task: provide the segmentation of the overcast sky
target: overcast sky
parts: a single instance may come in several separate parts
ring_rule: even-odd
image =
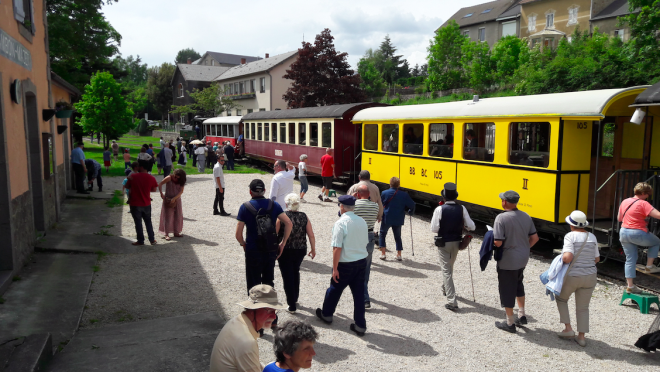
[[[328,27],[335,38],[335,46],[339,52],[349,52],[349,62],[355,69],[359,59],[368,48],[377,48],[387,33],[402,56],[408,60],[411,66],[425,63],[427,47],[435,29],[462,7],[478,4],[487,0],[419,0],[415,1],[367,0],[302,1],[296,0],[265,1],[261,0],[234,1],[194,0],[121,0],[117,3],[103,7],[106,18],[122,36],[120,51],[123,56],[138,55],[150,66],[173,61],[179,49],[191,47],[203,55],[205,51],[211,51],[263,57],[266,52],[272,55],[299,49],[303,39],[313,42],[315,35]]]

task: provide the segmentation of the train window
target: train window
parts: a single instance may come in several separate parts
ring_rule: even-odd
[[[369,150],[378,151],[378,124],[365,124],[364,127],[363,146],[365,150]]]
[[[250,139],[254,140],[256,138],[255,131],[256,133],[255,126],[256,128],[256,123],[252,122],[254,123],[251,123],[250,134]]]
[[[257,126],[257,139],[261,141],[262,139],[262,123],[258,123]]]
[[[445,124],[430,124],[429,129],[429,156],[451,158],[453,158],[454,139],[454,127],[453,123],[447,123]]]
[[[206,135],[211,135],[211,125],[205,125],[206,133]]]
[[[332,128],[331,123],[327,122],[326,123],[322,123],[322,147],[328,148],[332,147]]]
[[[298,144],[301,145],[306,146],[306,123],[298,123]]]
[[[317,147],[318,145],[318,123],[310,123],[310,135],[309,133],[310,138],[310,142],[309,146],[312,146]]]
[[[423,151],[423,144],[424,124],[404,124],[404,145],[403,150],[405,154],[422,155]]]
[[[387,152],[398,152],[399,138],[399,124],[382,124],[382,133],[383,137],[382,144],[382,151]]]
[[[464,159],[469,160],[475,160],[480,161],[493,162],[494,158],[495,132],[495,123],[466,123],[464,127]]]
[[[296,144],[295,137],[296,133],[295,128],[295,123],[289,123],[289,127],[288,130],[289,134],[289,138],[288,143],[291,144]]]
[[[269,141],[270,135],[270,124],[268,123],[264,123],[264,141]]]
[[[228,128],[232,126],[230,125],[223,125],[222,128],[222,136],[223,136],[227,137],[228,135]]]
[[[280,142],[282,143],[286,143],[286,123],[280,123]]]
[[[614,157],[614,143],[616,127],[615,123],[614,118],[608,117],[603,122],[602,129],[601,156],[606,157]],[[611,122],[606,120],[611,119]]]
[[[249,123],[245,123],[244,126],[244,137],[245,139],[249,139]]]
[[[228,137],[233,138],[234,138],[234,125],[228,125]]]
[[[276,123],[272,123],[272,140],[273,142],[277,142],[278,132],[278,124]]]
[[[523,165],[547,168],[549,164],[549,155],[550,123],[546,122],[539,123],[521,122],[515,122],[510,124],[510,146],[509,163]]]

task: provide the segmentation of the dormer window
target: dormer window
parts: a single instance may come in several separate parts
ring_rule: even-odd
[[[487,9],[481,12],[483,13],[480,14],[485,14],[490,12],[492,9],[492,8],[488,9]]]
[[[472,16],[474,14],[472,13],[468,13],[470,14],[466,14],[463,18],[467,18]]]
[[[546,19],[546,23],[545,28],[548,29],[554,28],[554,22],[555,10],[549,10],[545,13]]]

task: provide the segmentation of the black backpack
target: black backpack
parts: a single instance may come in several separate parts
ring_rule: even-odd
[[[260,251],[271,252],[279,250],[279,241],[275,229],[275,221],[272,221],[271,214],[274,204],[273,200],[269,200],[268,208],[265,210],[265,214],[262,214],[263,209],[261,208],[257,211],[250,201],[244,203],[244,205],[255,217],[257,228],[257,246]]]

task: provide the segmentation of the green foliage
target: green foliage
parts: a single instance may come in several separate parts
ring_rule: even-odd
[[[147,73],[148,77],[146,90],[149,101],[153,104],[155,109],[164,117],[166,117],[172,102],[172,91],[171,82],[176,69],[174,65],[168,63],[164,63],[160,66],[155,66],[148,69]]]
[[[113,4],[117,0],[47,0],[46,5],[50,59],[51,63],[50,68],[60,76],[81,90],[90,80],[93,73],[100,70],[110,71],[114,76],[120,77],[121,73],[113,64],[111,58],[119,53],[118,47],[121,41],[121,35],[107,21],[101,11],[102,6]]]
[[[507,85],[511,80],[515,72],[520,67],[520,62],[521,54],[529,51],[527,44],[516,36],[510,35],[499,40],[493,47],[491,51],[491,55],[494,71],[494,79],[503,86]]]
[[[464,75],[462,64],[462,46],[469,40],[461,34],[459,26],[455,21],[451,20],[445,27],[438,29],[428,48],[428,72],[427,87],[431,91],[445,90],[459,88],[463,87]]]
[[[201,58],[201,55],[193,49],[191,48],[185,48],[187,49],[183,49],[178,52],[176,57],[175,58],[175,64],[185,64],[187,63],[187,59],[190,58],[192,62],[196,61],[197,59]]]
[[[189,92],[190,97],[194,99],[195,103],[191,105],[193,109],[199,112],[204,116],[220,116],[223,112],[242,107],[233,99],[228,96],[228,92],[224,91],[219,83],[215,82],[208,87],[201,90],[194,88],[193,92]]]
[[[116,82],[112,75],[107,72],[98,72],[92,76],[90,83],[85,86],[85,91],[82,96],[82,100],[74,105],[76,109],[82,116],[78,122],[86,132],[105,133],[105,146],[109,146],[109,137],[117,137],[128,132],[132,127],[132,112],[123,96],[120,84]]]
[[[656,81],[660,75],[660,65],[657,63],[660,58],[660,43],[657,32],[660,27],[660,0],[628,0],[630,14],[626,16],[621,17],[620,21],[622,25],[628,25],[630,29],[631,37],[625,48],[627,56],[632,60],[636,67],[635,71],[640,77],[635,76],[634,80],[641,79],[648,81]]]
[[[148,127],[149,125],[147,120],[143,118],[143,119],[140,120],[136,130],[139,134],[143,134],[147,132],[148,131]]]
[[[387,83],[392,84],[399,78],[406,78],[410,76],[409,67],[407,60],[402,59],[403,55],[396,55],[397,48],[392,43],[389,35],[386,35],[378,50],[374,55],[375,68],[381,73],[382,77]]]
[[[463,44],[461,49],[462,53],[461,64],[464,72],[465,78],[471,88],[478,93],[482,93],[493,84],[494,61],[490,57],[490,49],[487,43],[478,41],[474,42],[468,41]]]
[[[382,76],[381,72],[376,69],[376,61],[378,52],[374,53],[372,49],[368,49],[364,56],[358,61],[358,72],[362,79],[361,88],[364,90],[368,97],[374,97],[383,95],[385,87],[385,81]]]

